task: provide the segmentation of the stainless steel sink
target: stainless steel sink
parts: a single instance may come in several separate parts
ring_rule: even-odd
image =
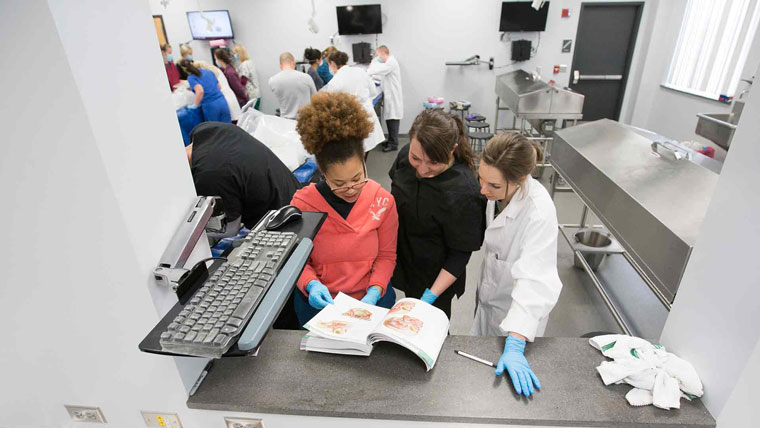
[[[733,104],[731,113],[715,113],[711,114],[703,113],[697,114],[698,120],[695,131],[698,135],[702,136],[724,148],[728,149],[731,143],[735,130],[743,109],[744,102],[736,100]]]

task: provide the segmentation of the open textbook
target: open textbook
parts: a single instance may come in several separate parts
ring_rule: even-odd
[[[375,343],[381,341],[389,341],[400,345],[410,350],[423,360],[428,371],[434,366],[448,333],[449,321],[444,312],[433,306],[414,298],[405,298],[398,301],[390,310],[362,302],[340,292],[334,300],[334,304],[328,305],[303,326],[310,331],[303,338],[300,346],[302,350],[341,354],[369,356]]]

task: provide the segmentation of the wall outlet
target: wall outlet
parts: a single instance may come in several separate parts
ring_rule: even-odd
[[[152,412],[141,411],[145,423],[148,428],[183,428],[177,414]]]
[[[73,421],[78,422],[106,423],[106,420],[100,408],[98,407],[75,406],[71,405],[64,405],[67,411]]]
[[[226,428],[264,428],[263,420],[257,419],[237,418],[225,417]]]

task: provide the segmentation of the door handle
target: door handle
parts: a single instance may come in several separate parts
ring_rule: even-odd
[[[608,80],[612,81],[616,80],[618,81],[623,79],[623,75],[581,75],[579,71],[575,69],[573,76],[573,84],[577,84],[579,80]]]

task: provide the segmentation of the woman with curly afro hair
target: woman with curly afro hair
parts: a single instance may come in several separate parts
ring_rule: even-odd
[[[354,96],[343,92],[320,92],[313,96],[310,103],[299,111],[296,128],[307,151],[315,156],[318,167],[323,176],[322,181],[299,190],[295,193],[291,204],[303,210],[326,212],[327,218],[314,240],[314,248],[298,281],[294,301],[295,311],[302,326],[308,321],[340,292],[370,304],[390,308],[395,302],[395,292],[388,285],[395,266],[398,217],[393,196],[376,182],[367,177],[363,141],[372,131],[373,125],[367,113]]]

